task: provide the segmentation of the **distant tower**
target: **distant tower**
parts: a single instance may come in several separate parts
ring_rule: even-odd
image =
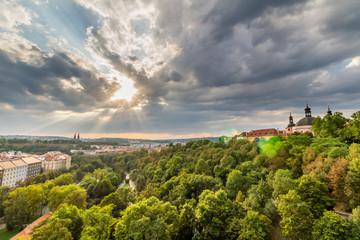
[[[305,111],[305,117],[311,117],[311,108],[308,107],[308,103],[306,100],[306,108],[304,109]]]
[[[327,113],[328,115],[332,115],[332,111],[331,111],[328,103],[328,109]]]
[[[76,139],[76,133],[74,133],[74,137],[73,137],[75,141]]]
[[[288,127],[292,127],[295,126],[294,121],[293,123],[293,118],[291,114],[290,112],[289,121]]]
[[[80,134],[78,133],[77,138],[78,142],[80,139]]]

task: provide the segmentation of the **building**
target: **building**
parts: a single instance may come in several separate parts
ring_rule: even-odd
[[[1,166],[0,168],[0,186],[2,186],[2,183],[4,170]]]
[[[312,123],[315,118],[311,116],[311,108],[309,108],[308,104],[306,101],[305,116],[305,117],[301,119],[295,124],[294,125],[293,118],[290,113],[289,119],[289,123],[286,129],[286,133],[289,134],[293,133],[298,132],[302,133],[309,132],[313,133],[312,128]],[[332,110],[331,112],[330,108],[328,104],[328,109],[327,113],[328,115],[332,115]]]
[[[17,166],[10,161],[0,161],[0,166],[3,170],[2,186],[6,186],[15,187],[16,182],[17,170]]]
[[[49,152],[44,155],[36,157],[42,162],[42,167],[44,171],[57,170],[63,168],[69,169],[71,165],[71,156],[64,154],[60,152],[55,151],[53,152]]]
[[[27,178],[28,166],[22,159],[18,159],[16,160],[12,160],[11,162],[15,165],[17,166],[16,174],[16,178],[15,183],[19,181],[23,181]]]
[[[286,132],[285,131],[273,128],[269,128],[271,129],[266,129],[252,130],[249,132],[244,132],[239,136],[235,138],[238,139],[245,139],[251,141],[257,140],[261,138],[269,139],[274,136],[286,136]]]
[[[27,178],[36,176],[37,175],[41,173],[41,168],[42,162],[39,160],[31,156],[32,157],[23,157],[22,159],[28,166],[27,174]]]

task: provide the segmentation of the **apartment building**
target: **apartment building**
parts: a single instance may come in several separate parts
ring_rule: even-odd
[[[68,155],[57,151],[52,151],[54,152],[49,152],[44,155],[40,156],[34,156],[38,159],[42,161],[42,167],[44,171],[44,172],[52,170],[57,170],[63,168],[69,169],[71,165],[71,156]]]
[[[3,174],[4,170],[1,166],[0,168],[0,186],[2,186]]]
[[[22,159],[18,159],[16,160],[12,160],[11,162],[15,165],[17,166],[16,177],[16,181],[14,182],[20,181],[24,181],[27,177],[28,166]]]
[[[0,161],[0,166],[3,170],[2,185],[0,186],[6,186],[15,187],[16,181],[17,170],[17,166],[10,161]]]
[[[31,156],[32,157],[23,157],[22,160],[28,165],[27,174],[27,178],[36,176],[37,175],[41,173],[41,168],[42,162],[39,160]]]

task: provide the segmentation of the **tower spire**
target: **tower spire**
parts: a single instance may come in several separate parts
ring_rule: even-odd
[[[292,127],[295,126],[294,121],[293,123],[293,118],[291,114],[291,113],[290,111],[289,122],[288,127]]]
[[[306,101],[306,108],[304,109],[305,111],[305,117],[311,117],[311,108],[309,108],[308,103],[308,101]]]
[[[328,104],[328,109],[327,113],[328,115],[332,115],[332,111],[330,109],[329,102]]]

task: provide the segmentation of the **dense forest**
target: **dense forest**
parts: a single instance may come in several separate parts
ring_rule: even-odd
[[[149,153],[144,150],[138,152],[113,155],[85,156],[73,156],[71,169],[48,172],[18,183],[18,188],[0,187],[0,216],[4,216],[8,229],[21,229],[40,215],[45,206],[53,213],[52,217],[36,226],[32,233],[32,239],[164,239],[238,239],[242,240],[281,239],[360,239],[360,111],[347,120],[341,113],[316,118],[313,123],[314,136],[310,133],[303,134],[295,133],[285,137],[273,137],[268,140],[262,139],[252,142],[245,140],[231,140],[228,144],[203,140],[189,142],[184,145],[170,145],[160,152]],[[135,189],[120,184],[126,179],[127,172],[135,185]],[[347,217],[339,216],[339,211],[349,213]]]
[[[90,145],[119,145],[115,142],[106,141],[108,142],[103,141],[97,142],[96,141],[88,142],[72,140],[37,140],[33,141],[26,139],[12,139],[0,138],[0,152],[9,151],[18,151],[26,153],[39,154],[44,154],[50,151],[60,151],[67,154],[70,154],[70,150],[74,149],[77,150],[81,149],[84,150],[88,150],[92,149]]]

